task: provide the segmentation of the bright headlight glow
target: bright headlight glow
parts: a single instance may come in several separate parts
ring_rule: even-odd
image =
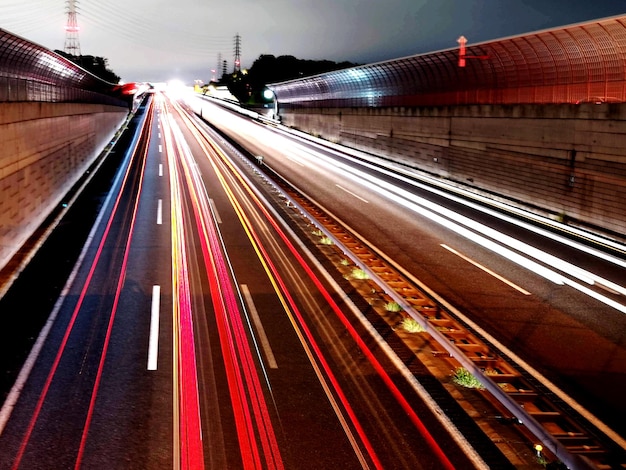
[[[175,79],[171,79],[173,80],[168,81],[168,88],[173,90],[175,89],[179,89],[184,88],[185,85],[184,84],[181,80]]]

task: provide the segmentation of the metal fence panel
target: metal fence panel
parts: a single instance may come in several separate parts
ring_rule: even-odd
[[[484,104],[562,103],[578,103],[588,101],[626,101],[626,16],[615,17],[468,46],[464,68],[459,66],[459,49],[453,49],[418,55],[321,74],[317,76],[269,85],[282,107],[354,107]]]
[[[0,29],[0,102],[15,101],[30,101],[61,102],[76,101],[94,103],[101,103],[127,107],[128,103],[117,97],[113,91],[114,85],[106,82],[98,78],[59,55],[43,47]]]

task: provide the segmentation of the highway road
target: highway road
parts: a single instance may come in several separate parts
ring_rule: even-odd
[[[204,101],[194,99],[189,102],[196,112],[231,139],[249,156],[262,155],[264,165],[276,172],[361,236],[416,281],[426,286],[440,302],[480,326],[480,332],[506,351],[530,365],[539,382],[551,383],[569,404],[581,410],[624,446],[626,428],[621,417],[624,411],[623,386],[626,382],[626,356],[625,247],[617,242],[544,218],[533,216],[512,206],[499,205],[456,186],[442,187],[441,181],[384,159],[340,148],[320,139],[300,138],[297,132],[247,119]]]
[[[441,372],[437,405],[424,396],[419,383],[433,382],[432,370],[398,357],[388,345],[393,328],[377,333],[367,319],[371,307],[307,239],[315,224],[300,215],[265,175],[274,171],[326,209],[446,308],[476,325],[476,331],[559,393],[620,443],[625,435],[621,386],[625,376],[624,248],[607,240],[567,233],[562,226],[480,200],[458,187],[441,187],[442,182],[385,160],[348,151],[279,126],[263,124],[196,97],[181,102],[158,93],[138,112],[128,150],[118,149],[119,169],[94,192],[98,210],[78,200],[70,206],[67,218],[59,223],[56,249],[39,263],[39,269],[1,299],[4,403],[0,413],[0,469],[87,468],[510,468],[536,464],[531,441],[524,442],[516,427],[495,424],[496,410],[472,411],[481,424],[459,418],[453,397],[480,402],[450,384],[450,370]],[[92,229],[78,243],[79,228],[70,221],[71,213]]]
[[[31,338],[35,346],[0,411],[0,468],[23,469],[76,468],[312,468],[482,468],[509,465],[493,443],[484,444],[485,452],[480,457],[454,427],[428,408],[415,388],[400,375],[392,355],[387,354],[364,324],[355,320],[361,311],[303,245],[264,197],[273,191],[254,166],[187,113],[185,107],[158,94],[140,113],[137,135],[107,193],[80,257],[40,334]],[[21,316],[24,325],[13,325],[17,337],[29,323],[18,298],[5,317]]]

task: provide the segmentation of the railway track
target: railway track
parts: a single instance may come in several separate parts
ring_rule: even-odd
[[[300,192],[266,165],[261,158],[252,163],[277,187],[293,218],[299,218],[299,224],[313,223],[308,232],[315,244],[330,259],[334,259],[334,266],[356,285],[367,285],[361,292],[369,305],[378,305],[377,316],[390,318],[387,326],[396,327],[408,317],[417,323],[428,337],[428,349],[431,357],[446,361],[452,370],[464,369],[478,379],[500,413],[500,420],[514,425],[525,436],[537,462],[544,464],[562,464],[571,469],[599,469],[626,468],[626,453],[622,439],[610,430],[594,424],[593,417],[571,402],[566,395],[525,364],[485,338],[477,325],[456,315],[450,310],[433,299],[426,286],[421,286],[391,260],[387,259],[325,209],[316,204],[312,198]],[[394,316],[387,310],[390,303],[396,303],[401,309]],[[363,273],[356,278],[351,274],[356,269]],[[413,355],[424,354],[420,351],[412,351]],[[431,387],[432,393],[437,394],[436,387]]]
[[[403,335],[385,336],[392,343],[393,349],[412,371],[419,367],[414,359],[419,357],[422,366],[435,360],[447,362],[448,370],[464,369],[478,379],[484,389],[483,393],[500,413],[495,418],[514,427],[526,440],[526,446],[532,450],[534,463],[555,468],[588,469],[626,469],[626,441],[597,420],[583,408],[571,401],[567,395],[501,345],[489,340],[481,332],[481,328],[462,314],[438,301],[428,288],[374,248],[332,214],[269,167],[263,157],[254,156],[222,134],[220,140],[243,158],[270,186],[270,191],[281,209],[335,269],[360,290],[359,294],[365,301],[363,311],[368,311],[368,321],[378,329],[395,328],[406,319],[410,319],[420,326],[427,338],[417,349]],[[476,437],[475,428],[467,424],[467,413],[459,413],[458,408],[448,402],[440,406],[455,415],[452,420],[460,431],[474,433],[470,441],[474,446],[491,468],[500,468],[497,457],[491,458],[487,449]],[[450,399],[450,393],[442,393],[441,383],[433,382],[424,386],[439,404]],[[400,312],[388,312],[390,302],[400,306]],[[365,274],[355,279],[354,268]]]

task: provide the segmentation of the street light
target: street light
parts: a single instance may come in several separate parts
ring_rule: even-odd
[[[279,121],[278,106],[278,102],[276,97],[274,93],[271,89],[267,88],[266,88],[263,93],[263,97],[268,100],[273,100],[274,109],[272,118]]]

